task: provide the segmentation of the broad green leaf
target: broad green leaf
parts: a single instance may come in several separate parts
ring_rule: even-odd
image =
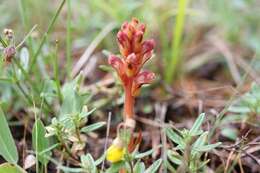
[[[88,133],[98,129],[106,124],[106,122],[97,122],[99,123],[95,123],[88,126],[82,128],[81,131],[85,133]]]
[[[203,113],[198,116],[200,117],[198,117],[190,130],[190,134],[193,136],[198,135],[198,133],[203,122],[205,117],[205,113]]]
[[[45,98],[48,103],[51,103],[52,102],[55,97],[56,99],[57,94],[54,93],[57,93],[57,87],[55,81],[53,80],[47,79],[49,80],[45,80],[43,85],[44,85],[43,89],[41,93],[41,97]]]
[[[110,168],[106,170],[106,173],[118,173],[120,169],[124,167],[125,165],[126,164],[122,161],[115,163],[113,163],[110,167]]]
[[[13,164],[9,163],[3,163],[5,164],[1,164],[0,167],[0,173],[26,173],[26,171],[19,167]]]
[[[160,159],[156,161],[143,173],[156,173],[156,172],[159,168],[162,162],[162,159]]]
[[[37,120],[34,125],[33,129],[32,136],[33,147],[36,152],[37,154],[38,152],[38,160],[44,165],[46,165],[48,163],[48,159],[44,156],[50,156],[51,154],[51,152],[46,150],[49,148],[49,139],[45,137],[46,132],[43,123],[42,124],[41,120]],[[47,151],[44,154],[39,154],[44,151],[45,151]]]
[[[170,128],[166,128],[166,134],[168,137],[169,138],[174,142],[179,145],[182,147],[180,148],[185,148],[185,143],[182,137],[180,136]]]
[[[145,164],[142,162],[139,161],[135,164],[134,169],[134,173],[141,173],[145,172]]]
[[[84,94],[80,93],[79,88],[79,86],[82,80],[82,76],[80,73],[75,79],[70,82],[66,83],[62,89],[63,102],[61,107],[60,114],[60,118],[61,120],[72,114],[79,113],[81,112],[83,107],[87,100],[90,96],[90,94],[86,93]]]
[[[17,163],[18,161],[18,155],[16,146],[14,141],[12,137],[12,135],[8,126],[8,123],[2,110],[0,106],[0,155],[7,161],[11,163]]]
[[[235,140],[237,139],[237,132],[238,134],[237,129],[229,127],[228,127],[226,128],[221,129],[221,135],[222,135],[230,139]]]

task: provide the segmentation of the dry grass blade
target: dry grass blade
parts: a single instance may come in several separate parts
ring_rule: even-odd
[[[230,72],[233,78],[237,85],[241,82],[241,77],[238,69],[234,60],[234,58],[231,52],[225,42],[219,39],[218,37],[214,36],[210,36],[209,38],[211,42],[224,56],[225,57],[230,70]]]
[[[104,27],[103,29],[91,43],[85,51],[78,61],[75,65],[72,71],[72,75],[73,77],[76,76],[83,67],[87,62],[96,48],[107,35],[109,33],[117,26],[116,23],[113,22]]]

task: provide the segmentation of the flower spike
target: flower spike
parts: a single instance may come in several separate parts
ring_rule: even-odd
[[[118,75],[121,80],[125,94],[124,107],[124,122],[117,127],[123,126],[129,128],[131,133],[135,127],[136,122],[133,117],[134,117],[134,107],[135,97],[139,95],[140,89],[142,85],[146,84],[150,84],[155,79],[155,75],[153,72],[145,71],[141,71],[143,66],[152,56],[155,45],[155,41],[152,39],[148,40],[144,40],[144,34],[147,27],[136,19],[134,17],[130,22],[126,22],[122,25],[120,30],[117,34],[117,39],[120,52],[121,56],[110,55],[108,59],[108,63],[114,68]],[[117,136],[114,140],[112,144],[107,151],[106,158],[109,162],[114,163],[123,160],[126,153],[131,153],[137,148],[140,143],[142,139],[142,134],[140,130],[138,137],[134,138],[132,133],[128,142],[121,138],[119,130]],[[125,168],[118,172],[125,172]]]
[[[108,60],[110,65],[115,69],[122,82],[123,88],[124,86],[125,95],[124,114],[125,122],[131,122],[125,120],[129,119],[133,119],[134,110],[133,109],[134,103],[134,99],[139,93],[140,89],[143,84],[147,84],[151,83],[155,78],[155,74],[151,72],[146,71],[140,72],[145,62],[147,62],[152,56],[155,45],[154,39],[144,40],[144,35],[146,28],[145,24],[141,23],[135,17],[129,22],[124,22],[121,27],[119,32],[117,34],[117,38],[119,49],[121,54],[121,58],[114,55],[110,55]]]

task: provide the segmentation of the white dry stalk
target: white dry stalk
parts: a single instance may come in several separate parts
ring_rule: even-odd
[[[72,71],[72,75],[73,77],[76,76],[83,67],[87,62],[96,48],[107,35],[109,33],[116,27],[116,22],[115,24],[114,22],[109,24],[105,27],[103,29],[97,36],[90,44],[78,61],[75,65]]]
[[[104,150],[104,155],[106,155],[106,152],[108,143],[108,139],[110,131],[111,117],[112,113],[110,112],[109,111],[107,123],[106,136]],[[102,172],[103,172],[105,164],[105,158],[102,162],[101,171]]]

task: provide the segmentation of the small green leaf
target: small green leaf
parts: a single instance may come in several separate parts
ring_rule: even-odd
[[[95,123],[88,126],[82,128],[81,131],[85,133],[88,133],[98,129],[106,124],[106,122],[97,122],[99,123]]]
[[[5,164],[1,164],[0,167],[0,173],[26,173],[26,171],[19,167],[13,164],[9,163],[3,163]]]
[[[48,159],[45,156],[45,155],[50,156],[51,154],[51,152],[45,150],[49,148],[49,140],[45,136],[46,133],[45,128],[41,120],[37,120],[34,125],[32,135],[33,147],[36,152],[37,154],[38,152],[38,160],[44,165],[46,165],[48,163]],[[43,154],[39,154],[43,151],[47,151]]]
[[[194,148],[196,148],[204,145],[207,139],[208,132],[207,131],[202,134],[200,136],[193,145]]]
[[[39,153],[39,155],[42,155],[48,152],[50,152],[55,148],[61,145],[60,143],[57,143],[44,150]]]
[[[167,155],[171,162],[175,163],[176,165],[180,165],[182,162],[182,160],[177,157],[179,157],[181,156],[177,154],[179,153],[174,153],[174,151],[170,150],[168,150]]]
[[[134,173],[141,173],[145,172],[145,164],[142,162],[139,161],[135,164],[134,169]]]
[[[99,68],[100,69],[103,71],[108,72],[110,72],[114,69],[110,66],[106,65],[100,65]]]
[[[181,146],[181,148],[185,148],[185,144],[186,145],[182,137],[180,136],[171,129],[170,128],[166,128],[166,134],[172,141]]]
[[[200,117],[198,117],[190,130],[190,134],[193,136],[198,135],[200,128],[203,122],[205,117],[205,113],[203,113],[198,116]]]
[[[96,160],[95,161],[95,165],[97,166],[103,162],[105,160],[106,156],[104,153],[101,157]]]
[[[7,161],[11,163],[17,163],[18,161],[18,154],[16,146],[14,141],[12,137],[12,135],[8,126],[8,123],[2,110],[0,106],[0,155]]]
[[[195,148],[194,149],[201,152],[207,152],[219,146],[220,144],[221,146],[221,142],[218,142],[218,143],[206,145]]]
[[[154,149],[151,149],[147,151],[142,153],[138,153],[134,156],[136,160],[137,159],[140,159],[150,155],[154,152]],[[156,148],[156,149],[161,147],[161,145],[157,147]]]
[[[160,159],[156,161],[143,173],[155,173],[159,168],[162,162],[162,159]]]
[[[87,111],[83,110],[80,114],[81,119],[82,118],[86,118],[93,113],[96,109],[96,108],[91,109],[93,110]]]

